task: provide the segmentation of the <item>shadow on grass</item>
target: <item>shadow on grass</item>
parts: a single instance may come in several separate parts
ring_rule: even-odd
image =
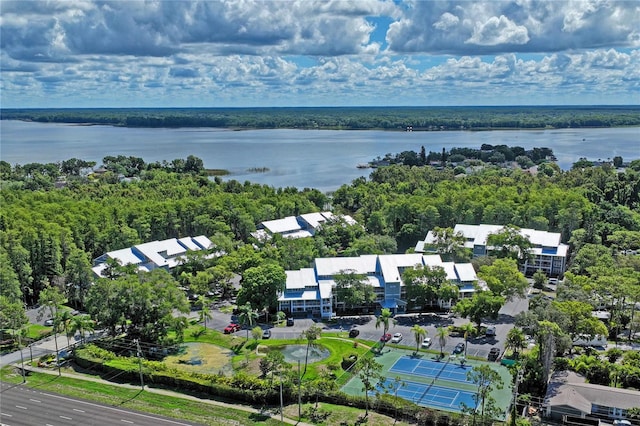
[[[135,399],[144,391],[141,388],[136,394],[131,397],[123,401],[119,404],[122,405],[126,404]]]
[[[263,422],[269,420],[271,417],[269,415],[262,413],[251,413],[248,417],[251,421],[256,422]]]

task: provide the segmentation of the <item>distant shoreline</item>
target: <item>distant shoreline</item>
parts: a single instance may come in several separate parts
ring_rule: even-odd
[[[522,106],[500,107],[312,107],[296,108],[137,108],[107,109],[95,108],[61,109],[0,109],[0,119],[40,123],[55,123],[82,126],[95,126],[102,125],[131,128],[188,128],[221,129],[232,131],[267,129],[325,130],[367,130],[407,132],[474,131],[513,130],[594,129],[640,126],[640,105],[618,106]]]

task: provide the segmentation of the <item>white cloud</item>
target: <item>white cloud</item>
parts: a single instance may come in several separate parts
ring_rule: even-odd
[[[476,23],[473,34],[467,41],[467,43],[484,46],[507,45],[521,45],[525,44],[530,40],[528,34],[526,27],[517,25],[502,14],[499,18],[495,16],[483,23]]]
[[[0,83],[4,106],[167,106],[336,105],[541,103],[573,98],[572,104],[602,96],[602,103],[637,103],[640,77],[640,6],[634,1],[427,1],[314,1],[209,0],[205,1],[3,1],[0,22]]]

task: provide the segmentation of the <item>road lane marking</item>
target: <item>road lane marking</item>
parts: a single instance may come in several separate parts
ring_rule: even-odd
[[[7,413],[0,413],[0,415],[10,417],[12,417],[12,415]]]
[[[133,424],[135,422],[131,421],[125,419],[121,419],[122,422]]]
[[[30,398],[29,400],[33,402],[40,403],[42,402],[39,400],[34,399]]]
[[[72,420],[72,418],[70,417],[60,415],[59,417],[67,420]]]
[[[18,408],[22,409],[27,410],[27,407],[16,405],[16,408]]]
[[[138,413],[134,411],[129,411],[84,401],[65,397],[63,396],[42,392],[42,396],[43,395],[50,397],[68,401],[78,404],[82,404],[103,409],[124,413],[131,416],[137,416],[149,419],[156,420],[167,423],[184,426],[192,426],[188,423],[184,423],[173,420],[161,418],[154,416]]]
[[[73,411],[84,413],[86,411],[78,409],[74,408]]]

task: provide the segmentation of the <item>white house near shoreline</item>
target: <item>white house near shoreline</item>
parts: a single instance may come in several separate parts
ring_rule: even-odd
[[[195,237],[173,238],[160,241],[154,241],[140,244],[127,248],[108,252],[95,259],[92,269],[96,276],[102,277],[102,272],[106,268],[108,259],[113,259],[118,261],[122,266],[131,265],[136,265],[139,271],[150,271],[157,268],[164,268],[169,270],[177,266],[185,254],[189,251],[197,251],[209,249],[214,245],[206,236],[200,235]]]
[[[285,291],[279,295],[279,310],[295,315],[309,315],[329,318],[333,316],[336,305],[334,298],[335,276],[347,271],[365,276],[368,282],[373,288],[376,295],[376,303],[383,308],[389,308],[396,312],[404,312],[407,303],[402,275],[405,269],[420,266],[440,267],[444,269],[448,280],[459,287],[460,297],[469,297],[476,289],[476,285],[481,286],[471,264],[458,264],[451,262],[443,262],[439,255],[426,255],[414,253],[412,254],[365,255],[354,257],[316,258],[314,267],[291,271],[286,271],[287,278]],[[451,308],[451,300],[437,300],[434,305],[444,309]]]
[[[560,242],[562,234],[525,228],[520,228],[519,233],[531,242],[530,258],[525,261],[523,268],[524,274],[531,274],[539,270],[550,276],[557,276],[563,274],[566,269],[566,260],[569,246]],[[454,233],[460,233],[466,238],[465,247],[471,249],[474,257],[484,256],[490,253],[493,247],[487,247],[487,239],[489,235],[498,233],[505,228],[501,225],[493,225],[485,224],[475,225],[457,224],[454,228]],[[424,239],[416,244],[415,251],[421,253],[429,252],[431,247],[435,242],[433,231],[429,231]]]

